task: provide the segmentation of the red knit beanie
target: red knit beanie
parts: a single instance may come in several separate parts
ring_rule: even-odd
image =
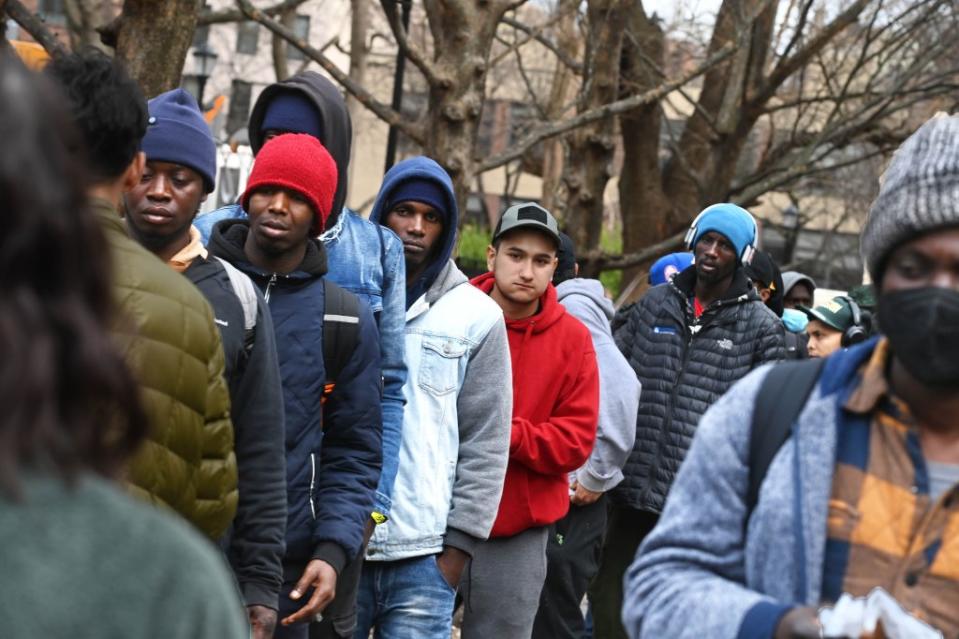
[[[311,205],[317,215],[313,230],[318,234],[323,230],[330,213],[338,179],[337,167],[329,153],[317,139],[311,135],[290,133],[278,136],[265,143],[258,154],[241,200],[244,209],[248,210],[249,199],[256,189],[266,186],[287,188],[302,194]]]

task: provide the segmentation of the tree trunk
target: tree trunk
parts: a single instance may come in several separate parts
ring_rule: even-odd
[[[64,10],[66,15],[72,50],[77,51],[85,47],[94,47],[103,50],[107,49],[102,43],[98,29],[106,22],[102,3],[97,0],[64,0]]]
[[[287,54],[289,47],[285,39],[275,34],[272,36],[271,50],[274,69],[277,82],[281,82],[290,77],[289,68],[289,59]],[[287,28],[293,28],[296,13],[295,8],[283,11],[278,17],[278,21]]]
[[[366,73],[369,50],[367,40],[371,24],[371,0],[351,0],[350,66],[349,75],[357,84],[365,85]],[[363,110],[362,105],[351,95],[347,93],[346,100],[347,106],[353,122],[357,122]]]
[[[578,251],[584,253],[598,248],[602,229],[605,187],[611,175],[611,164],[615,148],[615,119],[611,116],[575,131],[568,139],[568,152],[563,180],[567,195],[564,219],[566,229]],[[584,99],[579,100],[578,111],[583,112],[615,101],[619,90],[619,74],[623,37],[630,8],[636,6],[632,0],[590,0],[587,7],[589,30],[583,75]],[[587,267],[583,275],[590,277],[599,275]]]
[[[498,24],[509,5],[504,2],[492,2],[484,0],[425,0],[436,55],[433,64],[437,78],[429,85],[429,107],[426,113],[428,125],[423,151],[442,165],[452,178],[459,208],[465,210],[467,196],[475,174],[474,150],[485,94],[485,85],[490,52]]]
[[[620,116],[620,125],[624,156],[619,183],[619,196],[623,227],[623,253],[632,253],[666,238],[675,224],[670,215],[671,208],[662,188],[660,165],[660,135],[662,124],[660,104],[654,103]],[[661,28],[649,20],[640,6],[630,15],[628,36],[625,40],[621,73],[622,96],[638,94],[658,85],[661,79],[652,64],[661,69],[664,58],[664,36]],[[623,282],[628,282],[646,267],[642,265],[624,271]]]
[[[139,83],[146,97],[150,98],[179,86],[187,52],[191,44],[196,24],[199,7],[197,0],[168,0],[164,2],[156,2],[152,0],[125,0],[118,26],[116,53],[118,58],[125,63],[129,72]]]
[[[565,139],[550,139],[544,143],[544,155],[542,173],[541,205],[551,211],[565,207],[565,198],[560,196],[565,155],[566,151]],[[564,61],[557,58],[548,100],[545,110],[547,120],[558,120],[562,118],[572,97],[574,73]],[[556,46],[566,52],[574,59],[579,59],[583,39],[577,29],[576,23],[577,13],[574,9],[579,0],[560,0],[555,11],[562,16],[556,27]]]

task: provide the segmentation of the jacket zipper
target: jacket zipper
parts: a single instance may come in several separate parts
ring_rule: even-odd
[[[277,280],[277,274],[273,273],[270,278],[264,292],[264,301],[269,304],[271,290]]]
[[[311,472],[309,491],[309,499],[312,516],[315,521],[316,518],[316,513],[314,501],[314,490],[316,473],[315,454],[311,452],[310,456]]]

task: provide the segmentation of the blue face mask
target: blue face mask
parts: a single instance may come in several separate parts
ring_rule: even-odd
[[[782,320],[787,330],[793,333],[800,333],[804,331],[808,322],[808,318],[806,314],[795,309],[790,309],[786,308],[783,312]]]

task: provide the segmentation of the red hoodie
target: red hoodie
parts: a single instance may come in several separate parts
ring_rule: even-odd
[[[490,537],[508,537],[534,527],[549,525],[565,516],[569,509],[568,473],[582,466],[592,451],[598,422],[599,381],[595,352],[588,329],[558,302],[555,289],[551,284],[540,300],[540,312],[526,319],[506,321],[512,364],[513,394],[513,412],[509,460],[499,510]],[[473,279],[473,284],[488,295],[494,283],[492,272]]]

